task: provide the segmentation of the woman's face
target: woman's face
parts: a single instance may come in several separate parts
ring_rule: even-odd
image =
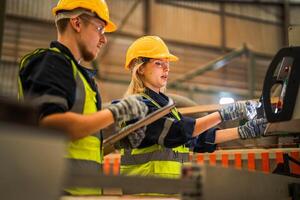
[[[170,69],[169,68],[169,60],[167,59],[150,59],[150,61],[148,62],[139,69],[139,74],[141,74],[143,78],[143,82],[145,86],[153,90],[154,91],[159,92],[161,88],[165,87],[167,84],[168,77]]]

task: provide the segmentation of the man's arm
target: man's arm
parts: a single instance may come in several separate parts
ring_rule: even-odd
[[[119,103],[110,105],[105,109],[92,114],[86,115],[69,112],[54,114],[49,115],[43,118],[42,118],[40,125],[54,128],[59,129],[65,132],[69,135],[71,139],[75,140],[92,134],[108,126],[114,122],[121,123],[123,120],[128,121],[137,118],[143,118],[147,113],[148,109],[146,105],[141,101],[140,102],[141,97],[137,96],[128,96],[120,101]]]
[[[64,131],[66,133],[67,133],[72,140],[76,140],[85,137],[102,129],[108,126],[114,122],[113,114],[107,109],[88,115],[84,115],[71,112],[52,114],[45,117],[39,122],[41,126],[49,127]]]

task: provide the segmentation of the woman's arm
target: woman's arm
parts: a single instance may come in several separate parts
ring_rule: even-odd
[[[220,116],[219,112],[215,112],[213,113],[212,113],[203,117],[199,118],[196,119],[195,127],[192,136],[195,137],[204,132],[220,123],[222,121]]]
[[[238,129],[236,126],[235,128],[231,128],[219,130],[216,131],[215,139],[215,143],[217,144],[233,140],[238,139],[240,139],[240,137],[238,133]]]

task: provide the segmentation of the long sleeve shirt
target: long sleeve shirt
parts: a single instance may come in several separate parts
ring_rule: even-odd
[[[188,117],[183,116],[179,113],[178,113],[181,119],[177,120],[171,113],[147,126],[146,135],[139,147],[142,148],[157,144],[160,138],[164,132],[164,126],[167,119],[173,122],[171,126],[164,137],[163,146],[170,148],[176,147],[185,144],[195,151],[198,152],[211,152],[215,150],[216,146],[214,143],[215,137],[216,128],[212,128],[201,134],[197,137],[192,137],[193,132],[195,127],[195,119]],[[162,107],[168,104],[169,98],[162,93],[157,93],[153,91],[146,87],[145,93],[150,97],[158,104]],[[144,97],[144,101],[148,107],[150,113],[154,112],[159,108],[150,101]]]
[[[55,47],[59,49],[61,53],[50,51],[46,51],[38,54],[32,59],[29,62],[20,72],[20,76],[25,96],[30,96],[31,99],[37,98],[44,99],[37,105],[39,109],[39,117],[41,118],[51,114],[67,112],[71,109],[75,101],[76,93],[76,83],[74,79],[73,70],[71,63],[66,57],[72,58],[77,65],[77,67],[86,79],[95,93],[96,93],[97,103],[97,109],[101,110],[101,99],[96,85],[93,79],[91,70],[79,65],[72,54],[69,49],[62,44],[56,41],[51,42],[50,47]],[[61,101],[53,101],[53,99],[62,99],[68,104],[62,104]],[[48,97],[58,97],[56,98],[47,98]],[[46,98],[40,98],[45,96]]]

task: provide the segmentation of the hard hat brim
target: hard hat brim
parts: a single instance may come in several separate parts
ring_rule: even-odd
[[[163,58],[167,59],[172,62],[177,61],[180,59],[176,56],[170,53],[168,54],[158,55],[151,57],[154,58],[159,59]]]
[[[169,53],[170,54],[164,55],[162,55],[153,57],[154,59],[158,59],[165,58],[172,62],[178,61],[179,59],[178,57],[174,55]],[[130,70],[130,66],[129,68],[130,63],[126,63],[125,65],[125,69],[128,70]]]
[[[105,26],[105,32],[113,32],[117,30],[117,26],[111,21],[110,20],[105,22],[108,24]]]

